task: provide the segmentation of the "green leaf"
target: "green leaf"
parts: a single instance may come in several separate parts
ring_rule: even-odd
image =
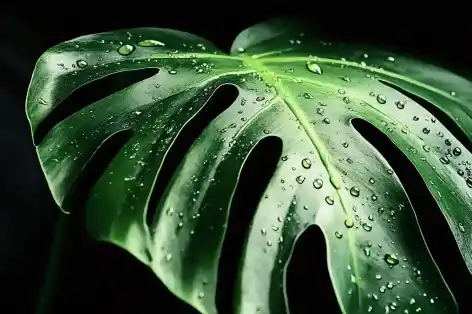
[[[472,270],[471,238],[472,216],[470,212],[472,180],[467,178],[471,154],[433,115],[413,100],[381,82],[387,82],[427,100],[452,118],[469,137],[472,130],[471,109],[472,83],[449,72],[420,62],[381,52],[322,42],[311,37],[295,24],[275,21],[255,26],[241,33],[236,39],[228,56],[207,41],[194,35],[167,29],[141,28],[85,36],[57,45],[42,55],[35,68],[27,96],[27,111],[33,134],[54,109],[77,88],[113,73],[158,67],[159,73],[87,106],[57,124],[37,145],[39,158],[56,203],[67,212],[65,200],[87,163],[101,145],[121,132],[131,130],[132,134],[92,188],[86,203],[87,229],[95,239],[113,243],[125,249],[150,268],[173,293],[203,313],[216,313],[215,300],[218,262],[226,229],[229,209],[242,167],[251,151],[261,141],[270,137],[280,138],[284,144],[282,156],[259,204],[245,242],[234,302],[235,313],[288,313],[284,283],[284,273],[297,237],[310,225],[318,225],[323,231],[327,245],[329,271],[340,307],[344,313],[387,313],[394,310],[404,313],[452,313],[458,311],[455,302],[425,244],[414,212],[401,183],[384,157],[357,132],[351,123],[353,119],[365,120],[382,132],[404,153],[420,173],[448,223],[468,268]],[[151,226],[146,225],[146,212],[152,189],[166,155],[181,130],[205,105],[217,88],[226,84],[235,85],[240,94],[233,104],[207,126],[185,156],[159,202]]]

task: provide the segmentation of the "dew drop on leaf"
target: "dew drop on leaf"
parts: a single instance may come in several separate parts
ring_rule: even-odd
[[[350,194],[355,197],[358,197],[360,194],[360,192],[359,188],[355,187],[352,187],[350,190]]]
[[[297,176],[296,179],[297,183],[302,184],[304,183],[305,179],[305,177],[300,175],[301,176]]]
[[[303,168],[307,169],[311,168],[312,163],[310,159],[306,158],[304,158],[301,163],[303,167]]]
[[[398,109],[404,109],[405,105],[405,102],[403,101],[398,101],[394,104],[396,105]]]
[[[320,66],[316,63],[312,61],[310,61],[306,63],[306,66],[309,71],[316,74],[321,75],[323,72]]]
[[[127,44],[125,44],[121,46],[117,49],[117,52],[121,55],[126,56],[130,55],[135,51],[135,47],[133,45]]]
[[[344,222],[345,226],[348,228],[352,228],[354,225],[354,223],[352,219],[346,219]]]
[[[326,195],[325,200],[328,205],[332,205],[334,204],[334,200],[331,196],[327,196]]]
[[[453,152],[452,152],[454,156],[460,156],[461,154],[462,153],[460,148],[459,147],[455,147],[453,150]]]
[[[465,233],[465,228],[463,224],[461,223],[459,223],[459,228],[460,232]]]
[[[141,47],[150,47],[165,46],[165,44],[164,43],[157,40],[151,39],[147,39],[138,42],[137,45]]]
[[[398,259],[395,255],[391,254],[385,254],[384,259],[384,260],[388,265],[393,266],[400,264]]]
[[[426,127],[425,126],[422,130],[423,133],[425,134],[429,134],[430,133],[430,129]]]
[[[441,163],[445,165],[449,164],[450,160],[449,162],[449,158],[445,157],[441,157],[440,160]]]
[[[323,183],[322,179],[315,179],[313,182],[313,186],[317,189],[321,189],[323,187]]]
[[[370,232],[372,229],[372,225],[368,223],[362,223],[362,227],[365,231]]]
[[[306,99],[313,99],[314,98],[312,94],[311,96],[311,94],[306,92],[307,93],[303,93],[303,97]]]
[[[344,236],[343,235],[341,232],[337,231],[335,233],[336,238],[340,239]]]
[[[377,95],[377,99],[376,97],[378,103],[383,104],[385,104],[387,100],[385,96],[381,94]]]
[[[77,62],[76,63],[79,68],[83,68],[87,67],[88,63],[84,60],[77,60]]]

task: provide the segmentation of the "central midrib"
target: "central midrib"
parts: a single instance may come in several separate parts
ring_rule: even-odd
[[[265,82],[273,86],[279,98],[284,101],[284,102],[294,115],[310,139],[328,173],[330,182],[334,188],[338,197],[343,212],[347,215],[347,209],[343,201],[341,186],[342,182],[340,174],[333,164],[330,163],[330,155],[324,144],[311,125],[306,115],[297,102],[294,96],[281,82],[277,80],[277,74],[265,67],[263,63],[252,57],[249,56],[245,57],[238,57],[245,63],[247,67],[256,71],[262,78]],[[358,262],[356,256],[356,252],[355,239],[349,231],[347,235],[350,249],[352,255],[353,271],[356,278],[359,278],[359,271]],[[361,295],[358,291],[358,300],[360,308],[362,308],[362,300]],[[340,306],[345,314],[346,312],[339,296],[337,296]]]

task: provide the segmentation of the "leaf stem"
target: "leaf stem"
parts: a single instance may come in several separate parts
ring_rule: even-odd
[[[60,281],[60,276],[64,263],[65,252],[68,244],[70,219],[69,215],[62,213],[61,212],[56,223],[56,230],[51,248],[51,251],[49,259],[45,278],[39,296],[36,310],[36,314],[51,314],[53,311],[53,304],[57,297],[57,292]]]

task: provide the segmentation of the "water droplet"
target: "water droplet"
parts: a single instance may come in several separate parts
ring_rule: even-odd
[[[439,159],[441,163],[446,165],[449,164],[450,161],[449,158],[445,157],[442,157]]]
[[[345,226],[348,228],[352,228],[354,225],[354,221],[351,219],[346,219],[344,222]]]
[[[395,255],[391,254],[385,254],[384,259],[384,260],[388,265],[393,266],[397,265],[399,264],[399,260]]]
[[[79,68],[83,68],[87,67],[88,63],[84,60],[77,60],[77,62],[76,63]]]
[[[372,229],[372,225],[368,223],[364,222],[366,223],[362,223],[362,227],[365,231],[370,232]]]
[[[172,257],[172,254],[168,253],[167,255],[166,253],[165,260],[166,261],[168,262],[171,261]]]
[[[465,233],[465,228],[463,224],[461,223],[459,223],[459,229],[461,233]]]
[[[387,100],[385,96],[381,94],[378,94],[376,100],[377,98],[377,102],[381,104],[385,104]]]
[[[426,127],[425,126],[422,130],[423,133],[425,134],[429,134],[430,133],[430,129]]]
[[[297,176],[296,178],[296,182],[300,184],[303,184],[305,180],[305,177],[300,175],[301,176]]]
[[[313,186],[317,189],[321,189],[323,187],[323,183],[322,179],[315,179],[313,182]]]
[[[323,72],[320,66],[316,63],[312,61],[310,61],[306,63],[306,66],[309,71],[316,74],[321,75]]]
[[[246,50],[242,47],[237,48],[237,51],[240,53],[244,53],[245,51]]]
[[[375,184],[375,179],[374,178],[370,178],[369,181],[370,184]]]
[[[117,49],[117,52],[121,55],[126,56],[130,55],[135,51],[135,47],[133,45],[127,44],[125,44],[121,46]]]
[[[396,105],[398,109],[404,109],[405,105],[405,102],[403,101],[398,101],[394,103],[396,104],[394,105]]]
[[[456,156],[460,156],[461,154],[462,153],[460,148],[459,147],[455,147],[453,150],[453,155]]]
[[[256,101],[261,101],[265,100],[265,97],[263,96],[258,96],[256,99]]]
[[[355,197],[358,197],[360,195],[360,191],[359,188],[358,188],[354,186],[354,188],[353,186],[350,190],[350,194]]]
[[[332,205],[334,204],[334,200],[331,196],[327,196],[326,195],[325,200],[328,205]]]
[[[147,39],[138,42],[137,45],[141,47],[150,47],[165,46],[165,44],[164,43],[157,40],[151,39]]]
[[[313,99],[314,98],[313,95],[312,95],[309,93],[306,92],[302,94],[305,99]]]
[[[395,60],[395,58],[391,56],[390,55],[387,59],[387,61],[394,62]]]
[[[341,232],[337,231],[335,233],[336,238],[340,239],[344,236],[343,235]]]
[[[349,147],[349,143],[345,142],[343,142],[342,145],[344,148],[348,148]]]
[[[329,118],[325,118],[321,121],[323,121],[323,123],[328,124],[330,124],[330,119]]]
[[[303,167],[303,168],[308,169],[311,167],[312,163],[310,159],[306,158],[304,158],[301,163]]]

